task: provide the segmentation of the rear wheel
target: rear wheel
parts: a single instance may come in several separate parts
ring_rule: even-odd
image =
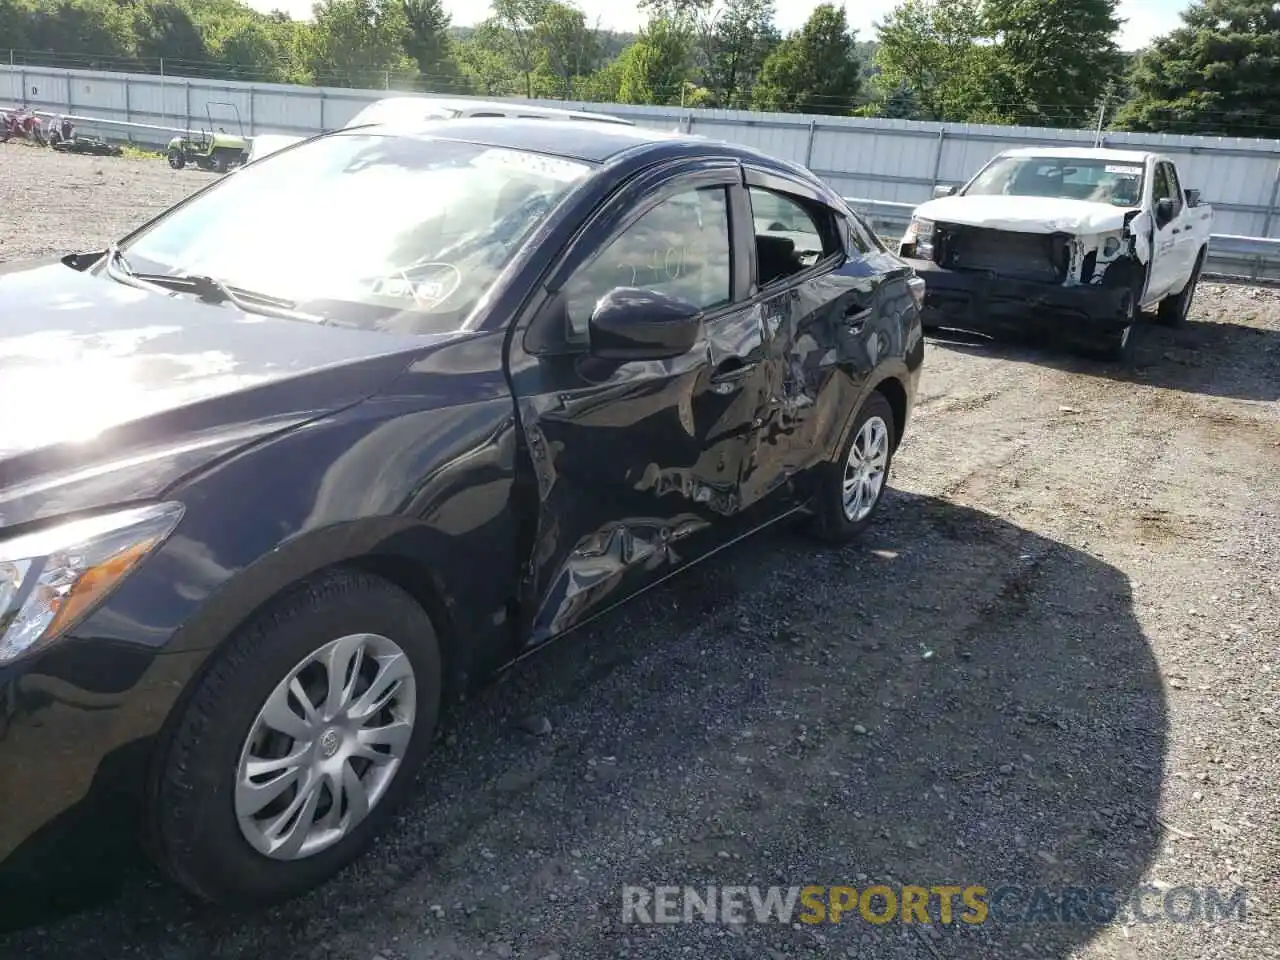
[[[169,150],[167,154],[167,160],[170,167],[176,170],[180,170],[184,168],[186,164],[185,156],[178,150]]]
[[[891,405],[882,393],[877,391],[870,394],[857,414],[841,452],[835,460],[819,467],[816,474],[815,511],[811,530],[817,537],[832,542],[846,542],[855,538],[868,526],[879,507],[887,484],[897,437],[897,427]]]
[[[408,790],[428,748],[439,712],[441,672],[438,642],[429,617],[411,596],[392,584],[361,572],[334,571],[289,592],[237,633],[209,669],[175,726],[159,763],[149,810],[152,850],[161,865],[176,881],[204,900],[235,904],[266,904],[291,898],[327,880],[366,848]]]
[[[1198,255],[1192,273],[1184,287],[1178,294],[1164,298],[1159,304],[1157,318],[1160,323],[1167,326],[1178,326],[1184,323],[1189,315],[1205,258],[1205,252],[1203,248]]]

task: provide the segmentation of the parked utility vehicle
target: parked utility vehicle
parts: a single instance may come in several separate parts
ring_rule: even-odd
[[[210,104],[205,106],[208,128],[201,128],[195,136],[190,133],[172,138],[167,145],[166,154],[170,166],[177,171],[191,163],[202,169],[223,173],[246,162],[249,154],[249,142],[244,133],[238,110],[234,104],[227,104],[235,113],[236,122],[240,129],[239,135],[228,133],[223,126],[216,126],[210,111]]]
[[[1207,253],[1213,214],[1196,189],[1185,189],[1174,161],[1156,153],[1092,148],[1029,148],[997,154],[963,187],[936,187],[935,198],[917,207],[899,247],[926,282],[926,325],[997,333],[1047,321],[1070,339],[1085,340],[1119,359],[1131,358],[1133,326],[1147,309],[1154,309],[1160,322],[1177,325],[1186,318]]]

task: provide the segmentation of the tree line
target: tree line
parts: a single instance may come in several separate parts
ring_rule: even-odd
[[[474,27],[454,27],[439,0],[318,0],[309,21],[296,21],[283,12],[259,13],[238,0],[0,0],[0,58],[8,46],[15,62],[315,85],[409,89],[427,92],[1049,126],[1083,126],[1102,120],[1109,128],[1258,137],[1280,135],[1280,7],[1271,0],[1193,0],[1170,31],[1139,52],[1121,51],[1118,0],[902,0],[863,42],[850,27],[843,6],[822,3],[799,29],[785,34],[777,28],[775,0],[639,0],[646,22],[636,35],[605,31],[570,0],[490,0],[487,18]]]

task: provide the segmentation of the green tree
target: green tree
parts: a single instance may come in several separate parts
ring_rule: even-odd
[[[997,43],[997,68],[990,77],[990,86],[999,114],[1010,122],[1040,125],[1074,126],[1090,120],[1108,83],[1120,77],[1123,63],[1115,40],[1121,23],[1117,16],[1118,0],[983,0],[985,33]]]
[[[825,2],[818,6],[803,27],[785,39],[765,61],[753,93],[753,105],[762,110],[849,115],[855,106],[861,84],[861,72],[855,49],[856,39],[849,27],[844,9]]]
[[[655,15],[650,18],[637,41],[620,55],[619,102],[639,104],[688,104],[689,85],[692,79],[695,38],[692,24],[687,18],[679,16]]]
[[[596,31],[588,27],[581,9],[564,3],[550,2],[544,6],[535,25],[535,38],[542,51],[540,66],[553,79],[559,95],[567,99],[574,97],[575,81],[594,72],[598,68],[601,57],[601,50]]]
[[[727,0],[714,9],[700,31],[700,42],[706,86],[711,90],[717,105],[728,107],[746,107],[753,87],[767,58],[781,40],[775,22],[775,6],[773,0]]]
[[[318,84],[371,88],[389,86],[389,80],[407,78],[416,75],[416,65],[405,54],[403,43],[408,28],[400,0],[322,0],[313,7],[315,20],[309,54],[309,67]]]
[[[462,87],[460,69],[450,32],[451,19],[440,0],[402,0],[406,28],[405,51],[417,64],[420,83],[428,90],[456,91]]]
[[[1271,0],[1199,0],[1182,14],[1183,25],[1157,40],[1139,59],[1129,78],[1133,97],[1120,109],[1115,125],[1128,129],[1251,137],[1280,137],[1280,13]]]
[[[549,0],[492,0],[493,21],[500,31],[493,37],[500,40],[502,51],[523,82],[523,95],[527,98],[534,98],[535,78],[540,63],[541,53],[538,25],[545,13]]]
[[[41,51],[56,56],[70,54],[90,58],[87,63],[99,62],[106,67],[118,67],[114,60],[133,56],[135,44],[132,15],[110,0],[62,0],[34,3],[24,0],[0,0],[0,46],[9,46],[27,52]]]
[[[228,75],[237,79],[270,82],[286,82],[288,73],[276,32],[271,24],[259,18],[243,16],[232,21],[219,23],[213,32],[208,45],[217,60],[227,68]]]
[[[989,100],[986,82],[991,63],[990,47],[980,44],[984,29],[980,0],[905,0],[878,25],[879,42],[874,61],[879,69],[875,84],[886,99],[895,91],[908,90],[918,102],[921,118],[942,121],[969,121],[982,115]]]
[[[471,86],[485,96],[509,96],[518,79],[518,72],[508,58],[506,50],[507,43],[501,26],[494,18],[480,23],[467,38],[459,44],[458,57],[461,67]]]
[[[203,68],[211,59],[203,34],[194,19],[192,8],[179,0],[146,0],[133,6],[133,27],[136,51],[139,58],[156,62],[162,58],[172,63],[167,68],[170,72],[200,75],[205,72]]]

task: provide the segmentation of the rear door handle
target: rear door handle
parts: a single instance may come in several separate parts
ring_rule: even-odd
[[[873,309],[869,307],[860,309],[856,306],[846,312],[845,318],[845,322],[851,332],[855,333],[859,332],[873,313]]]
[[[710,378],[710,382],[713,390],[718,393],[726,393],[730,392],[744,381],[758,366],[758,362],[745,362],[735,358],[722,362]]]

